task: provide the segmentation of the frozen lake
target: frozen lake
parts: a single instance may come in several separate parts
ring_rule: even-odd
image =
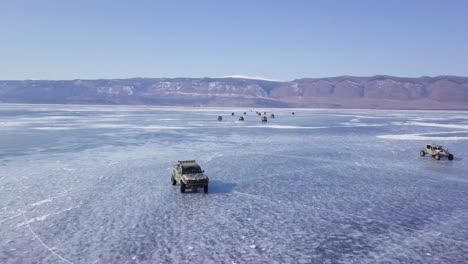
[[[274,113],[277,117],[262,125],[259,117],[246,109],[207,109],[107,106],[0,105],[0,263],[467,263],[468,253],[468,112],[340,110],[295,110],[294,117],[288,109],[254,109]],[[180,159],[196,159],[210,177],[210,193],[180,193],[179,186],[170,185],[170,166]],[[425,143],[437,143],[446,146],[456,157],[453,161],[418,156]],[[246,110],[246,122],[236,120]],[[223,122],[216,121],[218,115],[223,115]]]

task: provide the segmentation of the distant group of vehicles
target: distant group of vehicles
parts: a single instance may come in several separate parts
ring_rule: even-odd
[[[268,112],[263,112],[263,116],[262,117],[262,113],[258,111],[256,111],[256,115],[261,116],[261,122],[268,122],[267,113]],[[245,121],[245,120],[244,116],[240,116],[238,119],[238,121]],[[217,119],[218,121],[222,121],[223,119],[223,118],[220,114]],[[271,120],[275,118],[275,116],[272,112],[270,115]],[[232,111],[231,116],[235,116],[235,113],[233,112]],[[243,112],[243,115],[247,115],[247,112]],[[295,112],[290,113],[293,115],[295,115]]]

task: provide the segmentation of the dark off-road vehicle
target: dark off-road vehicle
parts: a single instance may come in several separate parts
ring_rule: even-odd
[[[262,116],[261,121],[262,122],[267,122],[267,117],[266,116]]]
[[[218,116],[218,121],[222,121],[222,116]]]
[[[245,120],[243,116],[241,116],[241,118],[240,116],[238,120],[240,121],[244,121]]]
[[[185,194],[186,189],[196,190],[198,188],[203,188],[205,193],[208,193],[209,178],[204,174],[204,170],[197,164],[195,160],[186,160],[182,161],[178,161],[178,163],[172,167],[171,175],[171,179],[172,185],[177,185],[175,184],[180,183],[180,191]]]
[[[453,160],[454,158],[453,154],[452,154],[441,146],[440,145],[430,144],[431,145],[426,145],[425,148],[420,151],[420,156],[425,156],[426,154],[430,155],[436,159],[440,161],[441,157],[447,157],[449,161],[450,160]]]

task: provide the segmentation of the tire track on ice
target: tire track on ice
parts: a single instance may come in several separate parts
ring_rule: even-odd
[[[56,252],[55,251],[55,250],[47,245],[36,233],[32,228],[30,224],[30,219],[27,218],[23,209],[21,212],[21,214],[25,221],[27,227],[36,240],[37,239],[44,248],[51,253],[56,256],[63,261],[67,263],[74,264],[74,263],[64,257]],[[28,206],[24,200],[23,196],[21,196],[22,203],[24,204],[24,208],[27,208]],[[21,179],[19,182],[22,187],[25,188],[24,184],[23,183]]]
[[[22,215],[26,222],[26,224],[28,228],[34,237],[50,252],[62,260],[68,263],[72,264],[74,263],[70,261],[54,251],[55,250],[51,248],[45,244],[43,240],[39,237],[31,227],[29,223],[29,219],[25,216],[24,212],[22,212]]]

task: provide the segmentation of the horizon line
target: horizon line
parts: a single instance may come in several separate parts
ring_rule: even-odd
[[[36,78],[14,79],[0,79],[0,81],[79,81],[112,80],[119,80],[142,79],[236,79],[253,80],[273,82],[291,82],[299,80],[310,79],[316,79],[345,78],[369,78],[380,77],[403,78],[409,79],[432,78],[449,77],[468,78],[468,76],[458,75],[424,75],[416,77],[402,76],[391,75],[383,74],[377,74],[375,75],[362,76],[346,75],[342,75],[323,77],[305,77],[297,78],[289,80],[282,80],[257,76],[236,75],[232,75],[217,77],[206,77],[208,76],[200,77],[137,77],[125,77],[103,78],[82,78],[48,79]]]

